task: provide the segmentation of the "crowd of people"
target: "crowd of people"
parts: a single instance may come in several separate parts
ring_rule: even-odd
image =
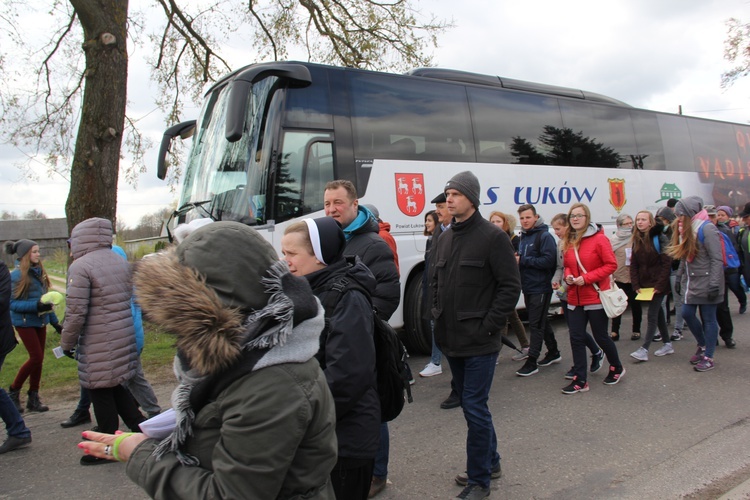
[[[397,246],[376,206],[360,204],[354,184],[341,179],[325,185],[325,217],[301,220],[286,227],[281,243],[282,257],[252,228],[236,222],[215,222],[182,229],[179,244],[132,267],[113,241],[112,222],[99,218],[85,220],[72,229],[65,315],[60,322],[45,295],[51,288],[36,241],[7,242],[4,249],[18,259],[12,272],[0,265],[0,364],[17,343],[13,327],[30,355],[6,392],[0,387],[0,412],[8,433],[0,454],[29,445],[32,437],[21,413],[48,411],[39,396],[48,324],[59,334],[62,352],[77,361],[82,398],[63,428],[89,423],[92,403],[97,427],[83,433],[81,465],[126,462],[126,474],[154,498],[216,497],[365,499],[378,495],[387,485],[390,444],[388,424],[382,419],[376,374],[375,317],[387,320],[399,306],[400,292]],[[454,478],[463,488],[457,498],[488,499],[492,480],[502,476],[501,457],[488,401],[501,346],[510,329],[521,346],[512,359],[523,363],[515,373],[523,379],[563,360],[548,314],[554,296],[558,298],[567,324],[573,361],[561,392],[568,395],[590,391],[590,376],[608,364],[603,384],[617,385],[627,372],[618,350],[622,320],[607,313],[599,293],[617,286],[627,294],[633,326],[630,339],[639,343],[629,357],[641,363],[653,356],[674,355],[673,342],[683,340],[686,327],[696,340],[696,350],[690,361],[698,372],[713,370],[719,337],[729,349],[736,347],[727,292],[736,295],[742,315],[748,306],[742,276],[750,270],[735,264],[750,259],[750,232],[736,224],[733,208],[707,206],[695,195],[672,201],[655,213],[645,210],[617,216],[615,233],[608,237],[584,203],[576,203],[546,223],[533,204],[519,206],[515,215],[494,210],[486,219],[479,211],[480,184],[469,170],[451,177],[424,216],[426,246],[422,297],[424,326],[432,335],[432,354],[420,377],[441,376],[446,361],[451,370],[451,392],[440,408],[462,408],[467,427],[465,469]],[[140,423],[162,412],[139,360],[144,345],[141,316],[175,337],[177,387],[173,393],[174,429],[162,440],[141,433]],[[515,308],[521,296],[528,316],[528,336]],[[750,224],[750,202],[738,216]],[[29,381],[25,410],[20,390]],[[131,432],[119,432],[120,418]],[[673,331],[667,329],[674,306]],[[640,330],[645,309],[647,329]]]

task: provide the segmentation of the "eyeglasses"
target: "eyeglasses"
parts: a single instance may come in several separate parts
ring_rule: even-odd
[[[584,218],[587,216],[584,214],[571,214],[569,217],[570,219],[575,220],[582,218]]]

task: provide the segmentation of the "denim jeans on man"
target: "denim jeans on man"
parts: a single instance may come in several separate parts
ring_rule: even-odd
[[[435,366],[440,366],[442,361],[442,353],[437,345],[435,341],[434,328],[434,320],[429,321],[430,326],[432,342],[431,360],[432,364],[437,365]]]
[[[387,422],[382,422],[380,429],[380,444],[375,458],[373,472],[373,476],[383,479],[387,478],[388,474],[389,450],[389,431]]]
[[[716,313],[718,304],[683,304],[682,309],[683,318],[694,336],[699,346],[705,346],[705,356],[713,359],[718,335],[718,323],[716,317]],[[699,308],[702,322],[698,318],[696,313]]]
[[[25,422],[7,393],[4,389],[0,388],[0,416],[5,424],[7,433],[9,437],[23,438],[27,438],[31,436],[30,430],[25,426]],[[6,355],[0,357],[0,369],[1,369]]]
[[[541,294],[523,294],[528,316],[530,332],[529,357],[535,359],[539,358],[541,353],[542,341],[546,345],[548,352],[552,354],[558,354],[559,350],[554,333],[548,320],[548,314],[552,293],[545,293]]]
[[[468,429],[466,445],[467,459],[466,467],[469,484],[477,484],[487,489],[490,485],[492,467],[497,465],[501,458],[497,450],[497,440],[491,413],[488,406],[489,394],[492,384],[498,353],[493,353],[485,355],[468,357],[458,357],[446,356],[450,366],[456,389],[461,399],[464,414]]]

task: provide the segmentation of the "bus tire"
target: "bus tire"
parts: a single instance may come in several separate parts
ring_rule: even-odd
[[[403,341],[408,352],[412,354],[420,354],[427,355],[431,354],[432,348],[432,334],[429,327],[429,320],[422,320],[422,301],[423,297],[422,282],[422,272],[419,272],[412,276],[405,289],[404,295],[404,336]]]

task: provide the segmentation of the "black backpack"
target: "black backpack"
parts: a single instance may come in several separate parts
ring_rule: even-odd
[[[377,387],[381,409],[381,422],[388,422],[394,420],[401,412],[405,403],[404,391],[409,404],[413,402],[410,386],[410,371],[407,363],[408,353],[393,327],[386,321],[379,317],[377,310],[373,307],[374,329],[374,341],[376,357]],[[322,303],[325,310],[326,322],[325,335],[327,335],[329,319],[341,297],[348,291],[355,289],[364,294],[371,303],[370,293],[355,280],[343,276],[326,287],[329,292]],[[321,339],[321,346],[325,346],[325,339]]]

